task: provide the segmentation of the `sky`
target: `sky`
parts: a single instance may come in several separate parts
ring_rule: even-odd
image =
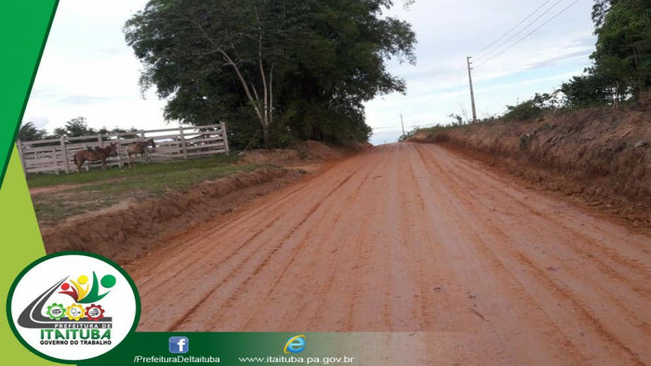
[[[573,76],[581,74],[591,63],[589,57],[596,41],[590,16],[593,0],[458,0],[454,1],[418,0],[409,9],[404,9],[400,0],[396,0],[396,5],[385,14],[409,21],[417,35],[416,53],[418,60],[415,66],[393,60],[387,62],[389,72],[407,82],[407,95],[396,93],[380,96],[366,103],[367,122],[373,129],[372,144],[393,143],[402,133],[400,117],[402,113],[406,131],[421,126],[451,123],[451,113],[471,118],[471,108],[466,57],[473,57],[473,78],[478,119],[504,113],[507,106],[532,97],[535,93],[551,92]],[[85,117],[91,127],[154,129],[178,126],[177,122],[163,120],[164,100],[159,100],[152,89],[142,94],[138,82],[142,66],[124,40],[123,25],[134,13],[144,8],[147,0],[123,0],[103,1],[61,0],[59,5],[23,121],[31,121],[50,132],[76,116]]]

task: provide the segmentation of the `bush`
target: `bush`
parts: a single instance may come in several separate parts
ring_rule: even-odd
[[[531,120],[540,117],[546,110],[555,110],[559,103],[557,97],[557,92],[550,94],[547,93],[543,94],[537,94],[531,99],[518,104],[514,106],[507,106],[507,111],[501,118],[505,120]]]
[[[411,138],[419,131],[418,128],[414,128],[414,129],[405,133],[399,137],[398,141],[401,142],[407,141],[407,140]]]

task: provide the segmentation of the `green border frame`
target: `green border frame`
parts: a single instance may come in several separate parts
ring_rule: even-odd
[[[141,313],[141,303],[140,296],[135,283],[127,272],[121,266],[107,258],[92,253],[77,251],[65,251],[44,256],[34,261],[21,271],[12,284],[9,290],[7,297],[6,306],[7,320],[13,333],[20,343],[33,353],[47,360],[60,363],[71,364],[76,364],[80,362],[86,362],[101,356],[114,350],[130,336],[134,333],[138,325]],[[89,257],[102,261],[113,267],[124,276],[131,287],[136,301],[136,311],[133,323],[126,337],[119,343],[115,345],[112,349],[105,353],[88,359],[74,360],[70,360],[58,359],[44,354],[34,348],[25,341],[16,328],[11,311],[11,304],[15,289],[22,278],[32,269],[41,263],[53,258],[65,256],[74,255]]]
[[[45,48],[59,4],[59,0],[53,0],[52,8],[48,7],[44,9],[37,9],[40,11],[51,9],[48,23],[44,33],[36,26],[39,24],[25,23],[25,18],[20,16],[14,17],[10,17],[15,10],[20,7],[32,7],[34,13],[38,13],[35,8],[39,6],[27,1],[20,5],[1,5],[0,7],[4,8],[11,7],[7,10],[7,17],[2,16],[3,23],[0,27],[1,30],[6,31],[11,30],[15,32],[19,32],[20,36],[14,34],[9,37],[27,40],[26,47],[15,51],[24,52],[33,45],[29,42],[41,37],[39,51],[31,70],[31,77],[22,100],[22,105],[17,120],[13,120],[14,114],[11,110],[14,106],[9,106],[0,109],[0,116],[8,120],[3,127],[0,122],[0,135],[8,134],[10,137],[6,142],[4,137],[0,136],[0,189],[2,188],[5,176],[17,137],[31,93]],[[10,68],[14,68],[21,63],[27,62],[31,63],[30,54],[26,54],[27,57],[13,57],[13,61],[9,64]],[[2,40],[0,46],[14,46],[17,44]],[[17,90],[13,89],[8,89],[9,93],[19,93],[23,90],[21,88]],[[20,80],[16,78],[12,84],[10,80],[10,86],[19,87],[15,82]],[[6,97],[6,90],[0,90],[0,96]],[[24,27],[34,27],[28,30]],[[47,2],[40,7],[47,6]],[[24,73],[25,70],[18,70]]]

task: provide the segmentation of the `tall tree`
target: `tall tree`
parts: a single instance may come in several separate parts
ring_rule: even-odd
[[[364,125],[362,102],[378,94],[405,90],[404,82],[389,75],[385,68],[384,59],[394,57],[414,62],[413,49],[415,37],[408,24],[389,17],[382,17],[382,10],[392,5],[391,0],[238,0],[151,0],[144,9],[125,24],[125,38],[145,67],[140,82],[143,89],[156,86],[160,98],[168,98],[166,118],[197,124],[210,124],[223,117],[237,125],[230,131],[238,131],[250,138],[256,136],[249,120],[255,120],[264,141],[269,144],[283,135],[308,137],[316,130],[322,131],[333,130],[327,125]],[[311,123],[315,125],[308,129],[301,120],[310,111],[324,111]],[[338,123],[333,120],[337,118],[346,117]]]
[[[651,86],[651,3],[647,0],[628,0],[626,1],[609,1],[610,5],[602,16],[595,20],[596,29],[595,33],[598,37],[595,51],[591,57],[595,60],[595,66],[594,73],[600,74],[610,79],[618,90],[623,86],[631,88],[636,95],[643,90]]]
[[[44,138],[47,134],[46,130],[36,128],[33,122],[29,121],[31,122],[24,123],[20,128],[17,136],[19,140],[24,141],[31,141],[40,140]]]
[[[413,52],[415,36],[408,24],[398,19],[382,16],[382,10],[392,4],[386,1],[367,2],[357,1],[338,1],[331,3],[316,0],[313,6],[318,9],[317,16],[310,18],[308,29],[292,46],[295,62],[290,72],[296,76],[286,80],[280,107],[282,111],[293,118],[285,118],[290,129],[298,132],[301,138],[348,140],[366,139],[371,130],[366,126],[363,103],[378,95],[396,91],[405,93],[406,87],[404,81],[391,75],[386,69],[384,59],[395,57],[402,61],[415,63]]]
[[[566,96],[567,106],[580,107],[595,105],[612,104],[616,105],[625,100],[638,97],[641,92],[651,87],[651,3],[647,0],[595,0],[592,15],[595,26],[595,34],[597,38],[596,49],[591,56],[594,65],[587,69],[585,75],[573,79],[563,84],[561,89]]]

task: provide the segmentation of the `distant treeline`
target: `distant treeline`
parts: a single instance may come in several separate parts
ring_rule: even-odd
[[[18,133],[17,138],[22,141],[32,141],[59,138],[63,136],[76,137],[102,134],[102,135],[114,133],[125,133],[137,131],[135,127],[128,129],[129,130],[116,127],[110,130],[105,127],[98,129],[94,129],[88,126],[86,119],[83,117],[78,117],[67,121],[64,127],[55,128],[53,132],[51,133],[44,129],[40,129],[35,126],[34,122],[27,122],[23,123]],[[133,138],[137,137],[137,133],[132,136],[128,135],[123,136],[126,138]]]

